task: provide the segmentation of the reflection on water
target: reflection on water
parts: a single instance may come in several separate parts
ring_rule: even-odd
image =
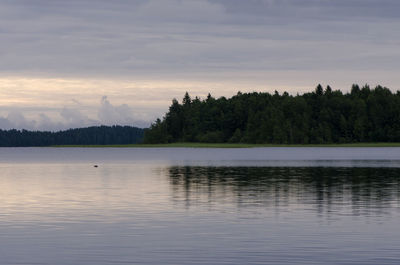
[[[293,207],[311,207],[317,210],[319,214],[328,213],[361,215],[389,213],[388,208],[398,208],[400,200],[400,169],[382,168],[287,168],[235,167],[181,167],[175,166],[168,169],[175,197],[184,196],[186,205],[214,202],[225,203],[234,203],[239,207],[273,207],[281,209]]]
[[[113,264],[341,264],[400,264],[400,168],[249,167],[224,167],[172,166],[168,163],[113,163],[109,161],[95,169],[91,163],[34,163],[0,164],[0,264],[88,264],[92,265]]]

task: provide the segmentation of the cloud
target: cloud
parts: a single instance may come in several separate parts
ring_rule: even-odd
[[[70,125],[121,122],[132,122],[125,113],[133,113],[136,120],[152,121],[165,113],[172,98],[182,96],[185,91],[201,96],[210,92],[214,95],[231,96],[239,90],[289,90],[297,92],[313,88],[318,82],[327,83],[345,90],[354,82],[380,84],[396,89],[400,86],[399,68],[400,54],[399,16],[400,0],[162,0],[97,0],[95,5],[92,0],[17,0],[2,0],[0,6],[0,108],[1,124],[8,126],[15,123],[7,118],[9,109],[34,107],[42,110],[30,113],[24,112],[26,126],[51,128],[48,119],[38,116],[42,112],[52,121]],[[100,110],[95,108],[94,98],[98,98],[108,94],[115,104],[107,104],[108,98],[101,103]],[[63,99],[77,98],[84,104],[65,102],[65,109],[61,108]],[[121,106],[122,101],[133,107]]]
[[[138,19],[147,21],[156,19],[157,22],[178,23],[199,23],[204,24],[217,23],[223,21],[225,17],[224,7],[220,5],[216,4],[211,1],[197,0],[165,0],[161,1],[157,0],[150,0],[139,7],[136,13]]]
[[[83,114],[77,109],[72,108],[64,107],[60,112],[61,117],[64,118],[65,121],[69,123],[78,123],[85,124],[90,119],[85,115]]]
[[[0,129],[6,130],[13,129],[39,130],[44,131],[52,131],[63,130],[71,128],[75,128],[104,125],[124,125],[141,127],[145,127],[149,126],[149,122],[135,119],[132,108],[125,104],[115,106],[108,100],[107,96],[103,96],[97,111],[98,115],[98,118],[91,118],[85,114],[79,109],[80,105],[77,104],[75,107],[64,107],[58,111],[59,116],[61,119],[52,118],[44,113],[39,113],[30,119],[26,118],[23,112],[15,108],[9,112],[6,117],[0,117]]]
[[[15,128],[14,124],[6,118],[4,117],[0,117],[0,129],[8,130],[11,129]]]
[[[123,125],[127,125],[132,124],[134,123],[132,110],[128,105],[124,104],[117,106],[113,106],[108,99],[107,96],[103,96],[101,100],[100,109],[99,107],[98,113],[98,117],[100,122],[105,125],[117,125],[115,124]]]
[[[13,128],[18,129],[27,129],[31,130],[35,128],[36,122],[36,121],[31,120],[27,120],[23,114],[19,111],[17,110],[14,110],[10,111],[6,119],[13,125]]]
[[[74,1],[4,1],[0,13],[2,19],[0,28],[1,36],[0,48],[2,59],[0,72],[12,74],[104,77],[134,77],[138,78],[171,77],[193,77],[201,73],[203,78],[220,73],[230,72],[233,76],[242,72],[280,70],[284,71],[289,69],[304,70],[344,68],[352,71],[368,60],[368,69],[394,68],[400,59],[397,47],[400,42],[397,31],[400,25],[398,13],[400,2],[392,0],[375,1],[371,0],[244,0],[168,0],[96,1],[96,6],[90,0]],[[351,58],[352,65],[334,59],[339,55]],[[304,54],[314,59],[310,64],[302,59]],[[360,51],[342,48],[360,46]],[[381,60],[391,53],[392,60]],[[367,51],[373,51],[373,56]]]
[[[348,21],[355,20],[362,18],[373,19],[381,19],[385,20],[389,18],[398,18],[398,12],[395,11],[400,7],[400,3],[396,0],[384,0],[380,1],[372,0],[286,0],[248,0],[244,1],[238,0],[215,0],[215,2],[225,7],[228,13],[244,16],[248,16],[248,18],[258,19],[262,18],[266,19],[271,17],[282,22],[288,22],[306,20],[342,20],[344,19]]]

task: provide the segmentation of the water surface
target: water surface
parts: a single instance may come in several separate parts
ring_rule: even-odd
[[[400,183],[399,148],[308,148],[202,149],[115,149],[1,148],[0,156],[0,264],[400,264]]]
[[[390,147],[374,148],[362,147],[358,148],[340,147],[270,147],[268,148],[174,148],[0,148],[0,163],[35,163],[39,162],[56,163],[134,163],[184,165],[221,166],[289,166],[302,167],[306,166],[361,167],[400,167],[400,147]]]

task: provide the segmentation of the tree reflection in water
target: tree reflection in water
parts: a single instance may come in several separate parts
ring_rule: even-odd
[[[298,207],[314,210],[321,214],[381,215],[389,213],[388,209],[399,208],[400,202],[400,169],[396,168],[330,168],[252,167],[189,167],[174,166],[167,169],[173,191],[174,200],[184,201],[186,206],[189,207],[194,204],[215,205],[235,205],[235,207],[259,207],[276,208],[280,210],[289,210]]]

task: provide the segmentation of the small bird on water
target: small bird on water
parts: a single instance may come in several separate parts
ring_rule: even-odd
[[[97,166],[99,165],[94,165],[95,168],[99,167]]]

